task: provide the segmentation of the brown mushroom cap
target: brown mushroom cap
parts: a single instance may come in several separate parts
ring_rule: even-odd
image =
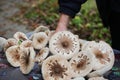
[[[93,60],[92,55],[93,54],[87,51],[81,51],[77,54],[76,54],[71,58],[70,63],[73,71],[75,75],[75,77],[83,77],[87,75],[88,73],[92,71],[92,66],[93,66],[92,62]]]
[[[59,55],[51,55],[53,56],[49,56],[48,58],[43,61],[42,68],[42,73],[44,80],[70,80],[72,76],[72,74],[69,62],[63,57]]]
[[[34,63],[35,56],[35,52],[33,48],[33,47],[28,48],[30,49],[24,49],[21,51],[20,62],[20,69],[23,74],[26,74],[31,73],[29,72],[33,69],[34,65],[35,61]]]
[[[19,41],[20,40],[24,41],[28,39],[26,35],[24,34],[26,33],[20,32],[16,32],[13,36],[15,39]]]
[[[34,33],[33,40],[33,47],[36,49],[40,49],[46,46],[48,42],[48,37],[44,32],[40,32],[38,33]]]
[[[43,48],[37,53],[35,58],[36,60],[36,62],[40,63],[48,56],[49,52],[49,48],[48,47],[44,47],[46,48]]]
[[[51,38],[49,42],[49,47],[52,54],[56,54],[61,55],[66,58],[69,59],[75,54],[78,53],[80,48],[79,43],[79,39],[72,33],[68,31],[60,31],[62,32],[58,32],[54,34]]]
[[[20,65],[19,58],[20,60],[20,47],[16,45],[12,46],[6,50],[6,57],[8,62],[14,67],[19,67]]]

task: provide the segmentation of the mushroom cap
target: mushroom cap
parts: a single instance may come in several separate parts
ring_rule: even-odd
[[[84,47],[84,50],[88,50],[92,52],[94,57],[94,62],[93,60],[94,65],[93,70],[98,70],[104,67],[110,65],[108,66],[113,66],[115,58],[114,60],[114,54],[113,50],[109,44],[104,41],[94,42],[92,41],[87,44],[88,45],[85,49]]]
[[[88,42],[90,41],[88,41],[83,39],[79,39],[80,47],[81,50],[83,46],[84,45]]]
[[[89,41],[85,42],[81,47],[81,50],[85,50],[92,49],[90,48],[96,45],[96,41]],[[81,40],[80,43],[83,43]]]
[[[35,59],[37,60],[35,61],[40,63],[48,56],[49,52],[49,49],[50,48],[46,47],[41,49],[40,50],[36,55]]]
[[[76,77],[73,79],[70,80],[85,80],[85,78],[83,77]]]
[[[109,79],[105,79],[105,78],[101,76],[102,77],[92,77],[87,80],[107,80]]]
[[[55,31],[56,30],[51,30],[49,34],[48,33],[49,39],[50,40],[53,35],[54,35]]]
[[[5,51],[10,47],[16,45],[17,45],[17,40],[13,38],[8,38],[10,39],[7,39],[6,43],[4,45],[4,51]]]
[[[81,51],[77,54],[76,54],[71,58],[70,63],[71,66],[74,74],[75,74],[75,77],[83,77],[87,75],[88,73],[92,71],[92,66],[93,66],[92,62],[93,60],[92,55],[93,54],[87,51]]]
[[[0,51],[2,51],[2,49],[3,49],[5,44],[7,41],[8,40],[3,37],[0,37]]]
[[[94,71],[89,73],[87,76],[90,77],[95,77],[93,76],[97,77],[95,76],[101,76],[111,69],[112,69],[113,65],[114,65],[115,57],[113,50],[109,44],[104,41],[99,41],[98,45],[96,46],[94,47],[96,48],[92,48],[91,52],[92,50],[92,54],[93,52],[95,56],[94,59],[94,65],[93,69]]]
[[[48,42],[48,37],[44,32],[40,32],[38,33],[34,33],[33,40],[32,42],[34,43],[32,43],[34,48],[36,49],[40,49],[46,46]]]
[[[43,25],[41,25],[34,30],[35,33],[42,32],[46,32],[50,31],[48,27]]]
[[[35,61],[34,63],[35,56],[35,52],[33,48],[33,47],[28,48],[30,49],[23,49],[21,50],[20,63],[20,69],[23,74],[26,74],[31,73],[29,72],[33,69],[34,65]]]
[[[79,44],[79,40],[74,34],[69,31],[60,31],[62,32],[58,32],[54,34],[51,38],[49,42],[49,47],[52,54],[56,54],[61,55],[67,59],[70,59],[74,54],[78,53],[80,48]]]
[[[50,56],[46,59],[43,61],[42,68],[42,73],[44,80],[70,80],[72,76],[71,68],[69,62],[67,61],[68,60],[63,57],[59,55],[53,55],[51,56]]]
[[[20,45],[21,48],[27,48],[32,47],[32,41],[30,40],[27,40],[23,41]]]
[[[5,54],[6,54],[7,61],[14,67],[19,67],[20,65],[20,61],[19,63],[21,53],[20,55],[20,47],[16,45],[15,45],[13,46],[12,46],[7,49]]]
[[[24,34],[26,33],[20,32],[16,32],[13,36],[15,39],[19,41],[20,40],[24,41],[28,39],[26,35]]]

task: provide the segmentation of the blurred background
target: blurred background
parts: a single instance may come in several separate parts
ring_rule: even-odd
[[[4,36],[4,37],[8,38],[12,37],[15,32],[20,31],[26,33],[28,33],[32,31],[37,27],[40,25],[44,25],[49,27],[51,31],[52,30],[55,30],[59,17],[58,7],[59,8],[57,1],[59,0],[0,0],[0,36]],[[77,14],[75,18],[73,18],[70,22],[70,26],[69,24],[68,29],[74,33],[75,34],[80,36],[78,37],[84,39],[89,40],[94,40],[98,41],[99,40],[103,40],[107,42],[111,45],[111,37],[108,28],[104,27],[99,16],[99,14],[96,5],[95,0],[89,0],[84,4],[82,6],[81,11]]]

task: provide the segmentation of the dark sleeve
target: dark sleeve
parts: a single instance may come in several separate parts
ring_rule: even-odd
[[[80,11],[81,7],[82,4],[88,0],[58,0],[59,8],[59,12],[62,13],[66,14],[72,17],[73,18],[76,14],[77,13]]]

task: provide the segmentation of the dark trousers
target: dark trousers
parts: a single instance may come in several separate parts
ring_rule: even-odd
[[[112,41],[112,47],[113,49],[117,49],[120,50],[120,12],[111,12],[110,16],[109,20],[110,18],[109,23],[110,30]]]
[[[117,49],[120,50],[120,37],[119,39],[120,35],[120,28],[119,30],[120,26],[120,5],[118,5],[120,2],[120,1],[116,0],[117,1],[111,0],[96,0],[97,7],[100,14],[100,16],[105,27],[109,27],[110,29],[111,36],[112,42],[112,47],[113,49]]]

